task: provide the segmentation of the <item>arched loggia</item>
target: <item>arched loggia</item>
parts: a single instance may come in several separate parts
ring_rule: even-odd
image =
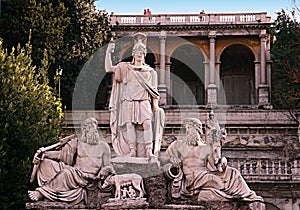
[[[255,70],[254,57],[250,49],[243,45],[239,44],[235,44],[228,47],[224,50],[221,56],[220,77],[222,85],[220,89],[218,104],[237,105],[250,105],[255,104],[255,83],[254,85],[255,77]]]
[[[179,47],[172,53],[171,60],[171,94],[172,98],[171,103],[175,105],[203,105],[205,96],[204,81],[205,76],[204,65],[204,57],[201,51],[195,46],[188,44]]]

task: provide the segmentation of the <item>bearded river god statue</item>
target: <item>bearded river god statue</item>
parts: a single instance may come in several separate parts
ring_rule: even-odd
[[[263,201],[262,197],[256,195],[256,193],[250,189],[238,170],[227,165],[226,158],[221,156],[221,148],[220,139],[217,135],[205,141],[201,138],[202,132],[202,123],[197,118],[190,118],[185,120],[185,125],[187,134],[185,139],[181,141],[175,141],[168,147],[165,154],[160,157],[161,162],[166,165],[164,166],[167,177],[172,179],[170,187],[172,198],[190,199],[188,200],[195,199],[198,201],[229,201],[235,199],[239,199],[243,201]],[[196,130],[200,132],[198,135],[194,135]]]
[[[39,187],[32,191],[28,191],[28,195],[32,201],[47,200],[65,202],[72,204],[77,204],[81,202],[87,203],[87,190],[94,190],[97,188],[100,177],[99,173],[101,168],[106,167],[110,167],[110,162],[111,154],[109,145],[101,140],[97,128],[97,120],[93,118],[88,118],[83,123],[81,129],[81,136],[77,137],[73,135],[63,139],[58,143],[44,148],[40,148],[36,153],[34,157],[34,167],[30,182],[33,182],[36,176]]]

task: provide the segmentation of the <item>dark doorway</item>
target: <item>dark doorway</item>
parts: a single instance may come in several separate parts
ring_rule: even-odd
[[[237,44],[236,45],[232,45],[225,49],[221,56],[221,61],[220,76],[222,86],[220,87],[219,91],[218,104],[239,105],[248,105],[255,104],[255,84],[254,86],[255,72],[254,57],[252,53],[249,48],[243,45]]]
[[[204,57],[202,53],[196,46],[190,45],[184,45],[177,48],[174,52],[171,57],[171,94],[171,104],[176,105],[203,105],[204,103],[205,90],[204,87],[204,78],[205,73],[204,68]]]

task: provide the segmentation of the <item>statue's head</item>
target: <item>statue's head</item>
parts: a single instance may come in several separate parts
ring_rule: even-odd
[[[200,120],[196,118],[188,118],[184,120],[184,124],[186,129],[187,134],[186,139],[187,144],[196,146],[205,143],[202,138],[201,136],[203,133],[202,128],[202,124]]]
[[[214,113],[212,109],[209,114],[209,118],[212,119],[213,119],[215,114]]]
[[[184,124],[187,128],[192,127],[200,130],[198,131],[201,132],[202,135],[202,123],[199,119],[195,118],[188,118],[184,120]]]
[[[98,132],[97,127],[98,123],[96,119],[91,117],[91,118],[86,119],[82,124],[81,127],[81,138],[80,140],[85,143],[92,144],[98,144],[100,139],[100,136]]]
[[[134,46],[132,50],[132,55],[136,54],[134,53],[138,51],[139,51],[143,52],[146,57],[147,52],[146,41],[147,43],[147,38],[145,34],[141,33],[136,33],[134,36]]]

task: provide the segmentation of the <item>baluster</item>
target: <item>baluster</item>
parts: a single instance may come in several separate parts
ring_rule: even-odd
[[[275,165],[274,161],[271,161],[271,166],[272,170],[271,174],[275,174]]]
[[[257,174],[257,161],[256,160],[252,160],[252,174]]]
[[[282,174],[282,161],[280,160],[278,160],[278,174]]]
[[[244,174],[249,174],[248,169],[248,164],[247,160],[243,160],[243,165],[244,167],[243,168]]]
[[[260,175],[262,174],[262,170],[261,166],[262,168],[261,160],[257,160],[257,162],[256,173]]]
[[[246,174],[247,173],[246,164],[246,160],[242,160],[242,166],[241,166],[243,169],[243,174]]]
[[[253,174],[253,163],[251,159],[250,159],[248,163],[249,165],[249,173],[250,175]]]

